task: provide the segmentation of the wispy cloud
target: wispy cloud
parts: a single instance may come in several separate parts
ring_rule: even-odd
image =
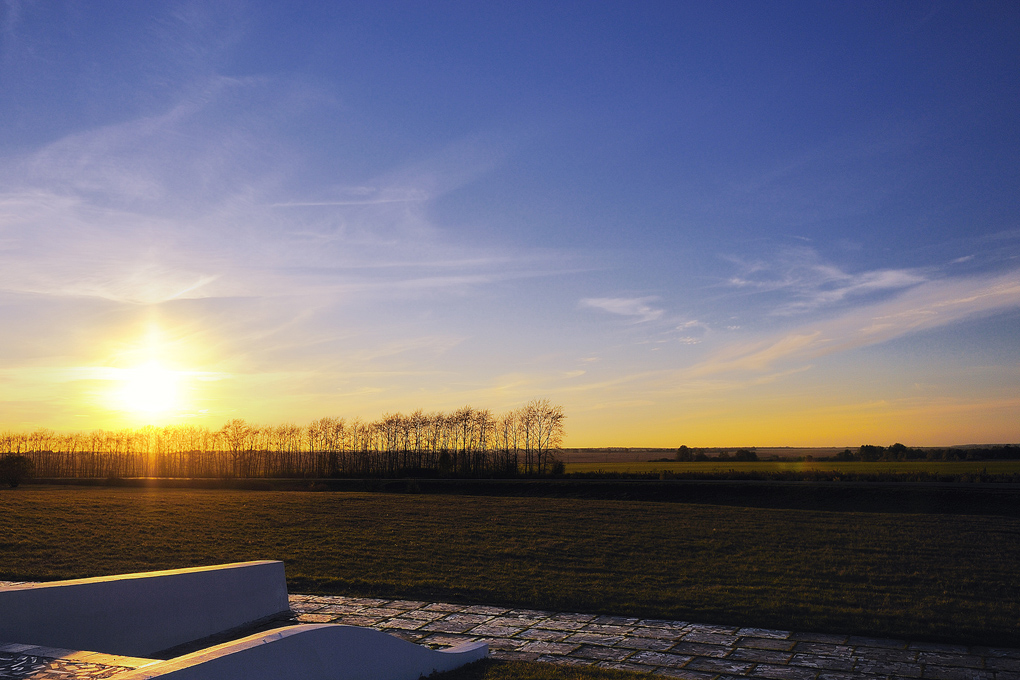
[[[675,325],[674,332],[679,343],[689,345],[698,344],[703,341],[705,334],[710,330],[708,325],[698,320],[688,320]]]
[[[821,356],[884,342],[909,334],[958,322],[969,318],[1020,307],[1020,270],[1014,270],[1003,274],[935,280],[916,285],[891,299],[854,308],[835,318],[802,326],[777,336],[752,342],[727,345],[692,369],[691,375],[697,376],[740,371],[768,371],[785,362],[809,362]]]
[[[635,322],[646,322],[658,320],[663,316],[664,311],[653,307],[649,304],[659,298],[653,296],[634,298],[585,298],[580,301],[581,306],[591,308],[599,309],[610,313],[634,318]]]
[[[3,20],[3,31],[7,40],[12,41],[15,36],[15,29],[20,18],[22,4],[20,0],[5,0],[5,10]]]
[[[806,247],[784,249],[772,260],[758,259],[726,258],[738,266],[739,272],[728,280],[729,286],[759,293],[770,293],[780,296],[773,308],[773,313],[787,315],[813,311],[855,298],[904,289],[923,283],[927,278],[924,273],[913,269],[884,269],[850,273],[822,259],[813,248]]]
[[[94,297],[119,302],[148,304],[182,298],[205,297],[213,292],[209,286],[221,275],[214,256],[202,250],[189,252],[178,243],[173,222],[156,216],[90,205],[78,197],[44,192],[40,189],[0,195],[0,258],[4,259],[0,272],[0,291],[60,297]]]
[[[280,208],[325,207],[338,207],[422,202],[431,198],[428,192],[421,189],[403,189],[395,187],[381,189],[372,187],[355,187],[342,191],[350,197],[327,200],[318,200],[292,201],[273,203],[269,207]]]
[[[58,297],[94,297],[120,303],[151,304],[180,299],[304,295],[308,305],[316,298],[358,295],[408,296],[424,291],[462,291],[502,280],[559,274],[568,255],[537,250],[501,249],[459,244],[428,216],[428,202],[488,170],[499,159],[491,143],[462,140],[428,158],[355,185],[312,192],[314,199],[288,188],[287,172],[299,165],[296,151],[261,133],[259,118],[277,116],[287,103],[264,104],[279,85],[264,79],[211,78],[164,113],[73,134],[16,157],[0,160],[0,291]],[[253,101],[257,103],[242,130],[219,118],[222,110]],[[284,91],[281,97],[303,98],[303,93]]]

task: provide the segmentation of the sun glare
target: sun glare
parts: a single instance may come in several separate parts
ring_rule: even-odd
[[[146,364],[122,370],[121,385],[117,393],[117,400],[122,410],[141,415],[158,415],[165,414],[180,408],[180,375],[178,371],[170,370],[155,362],[150,362]]]

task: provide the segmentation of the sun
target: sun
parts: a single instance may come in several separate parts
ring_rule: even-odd
[[[116,400],[121,410],[141,415],[151,416],[167,414],[180,409],[181,387],[181,376],[179,371],[168,369],[155,360],[148,363],[121,370],[119,378],[121,384],[116,393]]]

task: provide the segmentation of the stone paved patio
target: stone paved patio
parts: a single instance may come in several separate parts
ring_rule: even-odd
[[[489,643],[492,658],[597,666],[699,680],[728,680],[732,678],[771,678],[779,680],[835,680],[891,678],[914,678],[944,680],[1020,680],[1020,649],[922,643],[900,640],[710,625],[685,622],[418,601],[330,596],[290,595],[290,601],[295,623],[342,623],[376,628],[416,643],[438,648],[479,640]],[[86,659],[37,648],[16,650],[0,643],[0,679],[110,678],[146,660],[96,656]]]
[[[402,600],[294,595],[290,596],[291,606],[299,623],[323,622],[370,626],[421,644],[440,648],[478,639],[489,643],[492,658],[607,667],[696,680],[727,680],[731,678],[772,678],[782,680],[828,680],[890,678],[914,678],[946,680],[1020,680],[1020,649],[1012,649],[908,642],[900,640],[698,624],[686,622]]]

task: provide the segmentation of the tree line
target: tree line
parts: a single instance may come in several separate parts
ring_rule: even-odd
[[[962,448],[913,448],[900,443],[895,443],[887,447],[878,445],[861,445],[857,451],[845,450],[835,455],[834,460],[845,461],[910,461],[914,460],[935,461],[1015,460],[1020,459],[1020,446],[1010,445]]]
[[[396,477],[400,476],[503,477],[546,474],[563,468],[555,456],[565,434],[563,408],[541,399],[502,414],[467,406],[452,412],[423,412],[387,414],[375,422],[326,416],[303,426],[291,424],[265,426],[233,418],[218,430],[192,425],[149,426],[133,429],[62,433],[41,429],[28,433],[0,432],[0,455],[26,457],[36,477],[280,477]]]
[[[887,447],[878,445],[862,445],[856,450],[846,449],[830,457],[816,458],[810,455],[786,460],[887,462],[902,461],[973,461],[996,460],[1020,460],[1020,446],[1012,444],[962,448],[953,447],[945,448],[913,448],[900,443],[895,443]],[[758,461],[759,457],[754,449],[741,448],[731,453],[725,450],[718,451],[713,449],[697,448],[682,445],[676,450],[675,459],[663,458],[651,462],[663,462],[673,460],[683,462],[706,461]]]
[[[719,451],[715,457],[711,456],[703,449],[691,448],[685,445],[681,445],[677,450],[675,456],[675,460],[681,462],[706,461],[729,461],[750,462],[757,461],[758,457],[756,452],[752,450],[744,448],[737,449],[732,455],[727,451]]]

